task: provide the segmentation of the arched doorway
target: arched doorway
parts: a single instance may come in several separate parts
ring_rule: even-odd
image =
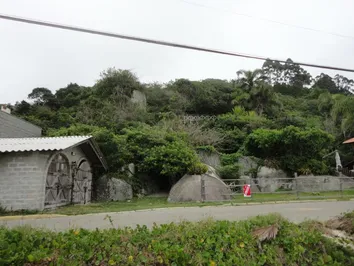
[[[56,154],[52,159],[50,163],[48,168],[46,180],[45,201],[45,206],[46,208],[59,206],[64,205],[70,203],[71,199],[71,191],[72,181],[70,175],[70,167],[69,162],[65,155],[61,154]]]
[[[82,160],[79,164],[74,179],[73,199],[73,203],[82,203],[84,204],[91,201],[92,181],[92,174],[91,167],[88,161],[86,160]]]

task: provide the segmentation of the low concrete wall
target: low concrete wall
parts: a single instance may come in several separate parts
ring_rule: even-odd
[[[325,176],[299,176],[294,179],[293,189],[303,192],[310,192],[333,191],[340,191],[341,187],[340,183],[342,183],[342,188],[343,190],[347,189],[354,188],[354,178],[323,175]]]

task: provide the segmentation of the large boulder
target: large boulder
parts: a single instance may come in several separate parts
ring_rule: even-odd
[[[198,155],[200,159],[201,162],[205,164],[213,167],[216,168],[220,167],[221,164],[220,159],[220,155],[216,152],[212,152],[201,150],[202,151],[198,151]]]
[[[240,183],[241,184],[250,184],[251,186],[252,191],[257,192],[274,192],[278,189],[284,186],[284,184],[288,180],[282,179],[284,180],[280,180],[277,178],[287,178],[287,176],[285,172],[284,171],[266,167],[262,166],[263,167],[260,167],[257,173],[257,178],[252,178],[249,176],[241,176]]]
[[[125,201],[131,199],[132,199],[133,195],[132,186],[125,181],[120,179],[114,178],[110,178],[106,176],[103,176],[97,180],[97,199],[99,200],[114,201]]]
[[[246,156],[241,156],[238,160],[239,167],[239,172],[240,176],[247,175],[249,175],[251,170],[257,169],[258,165],[256,160],[250,157]]]
[[[287,180],[283,178],[288,178],[286,173],[284,171],[272,168],[264,167],[264,166],[259,169],[259,170],[257,174],[257,180],[256,180],[258,188],[263,192],[274,192],[278,189],[282,187],[284,183],[286,183]]]
[[[205,197],[204,199],[208,201],[215,201],[230,200],[232,192],[230,188],[217,176],[215,169],[209,166],[208,172],[204,174],[200,175],[189,175],[187,174],[180,179],[172,188],[170,191],[168,199],[169,202],[179,202],[194,201],[198,202],[203,201],[202,192],[202,179],[204,182]]]
[[[134,103],[138,104],[141,108],[146,109],[146,103],[147,105],[146,101],[147,102],[146,96],[143,92],[136,90],[134,90],[131,97],[131,101]]]

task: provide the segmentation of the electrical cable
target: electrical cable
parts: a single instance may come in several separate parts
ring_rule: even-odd
[[[215,10],[219,12],[223,12],[233,14],[238,16],[242,16],[250,18],[268,22],[282,25],[290,27],[297,28],[305,30],[323,33],[339,37],[353,39],[354,41],[354,36],[346,35],[338,33],[326,31],[320,29],[316,29],[308,27],[283,22],[270,19],[266,18],[258,17],[251,15],[243,13],[240,13],[224,9],[222,9],[193,2],[192,2],[185,0],[177,0],[179,1],[187,4],[196,6],[209,9]]]
[[[277,61],[283,63],[287,63],[287,60],[276,59],[262,56],[251,55],[240,53],[218,50],[210,48],[205,48],[196,46],[165,41],[127,35],[96,30],[74,26],[60,24],[51,22],[47,22],[33,19],[24,18],[13,16],[8,15],[0,14],[0,19],[9,20],[24,23],[67,30],[86,33],[117,38],[135,41],[154,44],[159,45],[179,48],[200,51],[212,53],[246,58],[260,60],[264,61],[268,59],[268,60]],[[354,69],[321,65],[311,63],[295,62],[291,63],[296,64],[303,66],[326,69],[349,72],[353,72],[354,74]]]

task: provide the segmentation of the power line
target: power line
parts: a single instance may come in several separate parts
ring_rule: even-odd
[[[246,58],[260,60],[264,61],[268,59],[273,61],[277,61],[285,64],[287,60],[277,59],[261,56],[251,55],[233,52],[218,50],[210,48],[206,48],[184,44],[144,38],[114,33],[102,31],[74,26],[60,24],[51,22],[47,22],[31,19],[1,14],[0,15],[0,19],[10,20],[23,23],[32,24],[48,27],[56,28],[73,31],[105,36],[116,38],[124,39],[141,42],[154,44],[185,49],[193,50],[226,55]],[[297,64],[303,66],[335,70],[349,72],[353,72],[354,74],[354,69],[328,66],[309,63],[294,62],[292,63]]]
[[[354,36],[346,35],[338,33],[326,31],[325,30],[317,29],[312,28],[283,22],[270,19],[266,18],[258,17],[251,15],[243,13],[236,12],[224,9],[222,9],[198,3],[192,2],[185,0],[177,0],[187,4],[192,5],[199,7],[215,10],[219,12],[221,12],[230,13],[238,16],[242,16],[250,18],[268,22],[285,26],[302,29],[305,30],[316,32],[323,33],[343,38],[353,39],[354,41]]]

